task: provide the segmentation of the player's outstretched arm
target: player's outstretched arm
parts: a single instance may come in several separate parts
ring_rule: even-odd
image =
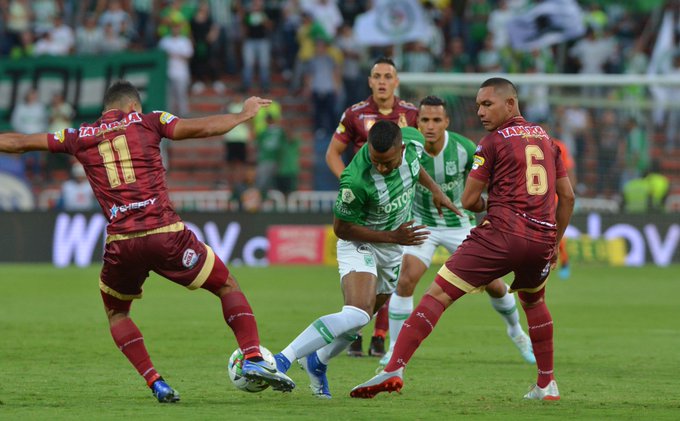
[[[0,135],[0,152],[19,154],[32,151],[48,151],[48,133],[43,133],[31,134],[29,135],[17,133],[4,133]]]
[[[236,126],[251,119],[256,115],[260,108],[265,107],[271,104],[271,100],[258,97],[249,97],[244,103],[242,111],[240,113],[210,116],[206,117],[185,119],[180,119],[175,126],[173,134],[173,140],[181,140],[195,138],[202,138],[221,135],[229,131]]]
[[[391,231],[380,231],[339,219],[336,217],[334,220],[334,232],[338,238],[348,241],[353,241],[379,243],[394,243],[402,245],[421,245],[426,239],[431,232],[425,230],[426,226],[422,225],[414,225],[414,221],[409,221],[402,224],[395,230]]]
[[[466,184],[461,198],[461,202],[464,208],[473,212],[484,212],[487,208],[487,204],[482,195],[488,184],[472,177],[467,177]]]
[[[345,169],[345,165],[342,159],[343,154],[347,148],[347,144],[340,141],[333,137],[330,142],[327,149],[325,157],[327,165],[333,174],[339,179],[344,169]]]
[[[419,183],[432,192],[433,198],[433,202],[440,216],[443,216],[442,208],[445,207],[457,214],[457,215],[462,216],[461,212],[441,190],[440,188],[427,172],[421,167],[419,175]]]

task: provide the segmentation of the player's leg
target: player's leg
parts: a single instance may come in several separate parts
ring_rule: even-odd
[[[107,241],[104,251],[104,261],[100,275],[100,290],[110,329],[110,333],[116,345],[143,378],[158,401],[162,403],[179,401],[179,394],[167,384],[156,370],[147,351],[142,334],[129,315],[130,310],[133,299],[141,298],[143,283],[148,276],[149,270],[143,262],[137,262],[131,258],[137,249],[143,249],[144,238],[131,239],[114,241]]]
[[[404,254],[400,270],[398,282],[396,290],[392,295],[389,302],[389,319],[390,335],[389,350],[380,361],[379,365],[383,367],[386,365],[390,358],[399,334],[405,321],[410,315],[413,310],[413,295],[418,282],[427,269],[427,265],[416,256],[409,254]]]
[[[153,270],[168,279],[191,290],[200,288],[209,291],[219,298],[225,322],[232,330],[239,346],[245,357],[242,370],[245,377],[264,381],[271,385],[273,390],[282,391],[291,391],[295,386],[294,382],[284,374],[272,369],[264,362],[260,350],[260,342],[257,324],[251,306],[226,266],[210,247],[199,241],[192,231],[185,228],[180,231],[147,236],[147,247],[155,252],[150,254],[149,259],[154,260]]]
[[[521,291],[518,293],[520,301],[526,315],[529,328],[529,333],[532,342],[538,370],[538,375],[536,383],[536,388],[532,389],[526,398],[534,399],[559,400],[559,394],[554,378],[553,321],[544,299],[545,289],[541,288],[538,292],[529,292]]]
[[[490,298],[491,305],[502,318],[506,325],[506,330],[508,335],[520,352],[522,357],[528,362],[532,364],[536,362],[533,352],[530,339],[521,327],[519,314],[514,295],[508,292],[508,286],[500,279],[495,279],[485,289]]]
[[[385,355],[385,340],[389,327],[389,302],[387,302],[378,309],[374,317],[375,321],[374,324],[374,330],[369,347],[368,354],[370,356],[381,357]]]
[[[414,311],[405,322],[397,340],[390,359],[384,370],[368,381],[357,386],[350,392],[350,397],[361,398],[371,398],[381,392],[400,391],[403,386],[403,371],[410,359],[422,342],[433,330],[442,314],[455,301],[466,293],[447,281],[438,274]]]

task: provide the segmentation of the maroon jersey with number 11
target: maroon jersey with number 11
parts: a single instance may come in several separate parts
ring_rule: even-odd
[[[144,231],[172,224],[181,221],[170,203],[165,177],[165,169],[162,163],[159,144],[163,137],[171,138],[178,118],[170,113],[157,111],[145,114],[134,112],[127,114],[120,110],[108,110],[93,124],[83,123],[78,130],[71,128],[47,135],[50,152],[71,154],[83,165],[94,194],[109,222],[107,229],[108,235]]]
[[[567,176],[560,154],[560,150],[543,128],[519,116],[512,119],[482,139],[478,145],[472,169],[469,176],[484,182],[488,183],[488,213],[486,217],[495,229],[539,242],[554,245],[556,240],[556,179]]]

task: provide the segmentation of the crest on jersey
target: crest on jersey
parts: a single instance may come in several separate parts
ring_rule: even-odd
[[[371,127],[375,124],[376,120],[376,117],[374,116],[367,116],[363,118],[364,124],[364,125],[366,132],[370,131]]]
[[[411,172],[414,177],[418,175],[420,169],[420,165],[419,160],[415,159],[417,160],[412,161],[410,165]]]
[[[449,176],[454,176],[457,172],[457,167],[455,162],[451,161],[447,161],[445,164],[445,174]]]
[[[484,165],[485,161],[486,160],[482,157],[478,155],[474,155],[473,160],[473,164],[472,169],[474,170],[478,168],[480,166]]]
[[[343,188],[341,192],[341,201],[348,204],[355,200],[355,196],[351,189],[347,188]]]
[[[407,127],[408,125],[405,113],[399,113],[399,117],[398,124],[399,127]]]

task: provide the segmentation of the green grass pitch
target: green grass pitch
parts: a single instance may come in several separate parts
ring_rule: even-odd
[[[555,370],[563,400],[556,402],[526,402],[521,398],[536,376],[535,367],[525,363],[506,336],[503,323],[483,295],[465,297],[445,312],[433,334],[424,342],[409,364],[402,394],[382,394],[372,400],[349,399],[349,389],[372,376],[378,360],[369,357],[353,359],[341,354],[330,363],[329,378],[333,399],[324,402],[309,395],[305,372],[294,368],[289,372],[299,387],[290,395],[268,391],[252,395],[234,389],[226,373],[227,358],[236,347],[235,338],[223,322],[218,301],[205,291],[189,292],[154,275],[145,284],[144,298],[133,305],[132,315],[142,331],[156,367],[181,394],[181,403],[160,406],[130,364],[116,348],[110,336],[98,291],[98,267],[59,269],[46,265],[4,265],[0,266],[0,420],[46,419],[83,420],[99,419],[398,420],[453,419],[467,417],[498,420],[555,419],[589,420],[610,419],[680,419],[680,267],[654,268],[576,267],[567,282],[554,276],[548,284],[548,302],[555,321]],[[336,268],[330,267],[233,268],[257,316],[262,344],[276,353],[318,316],[338,310],[342,304]],[[417,301],[435,272],[432,268],[418,286]]]

